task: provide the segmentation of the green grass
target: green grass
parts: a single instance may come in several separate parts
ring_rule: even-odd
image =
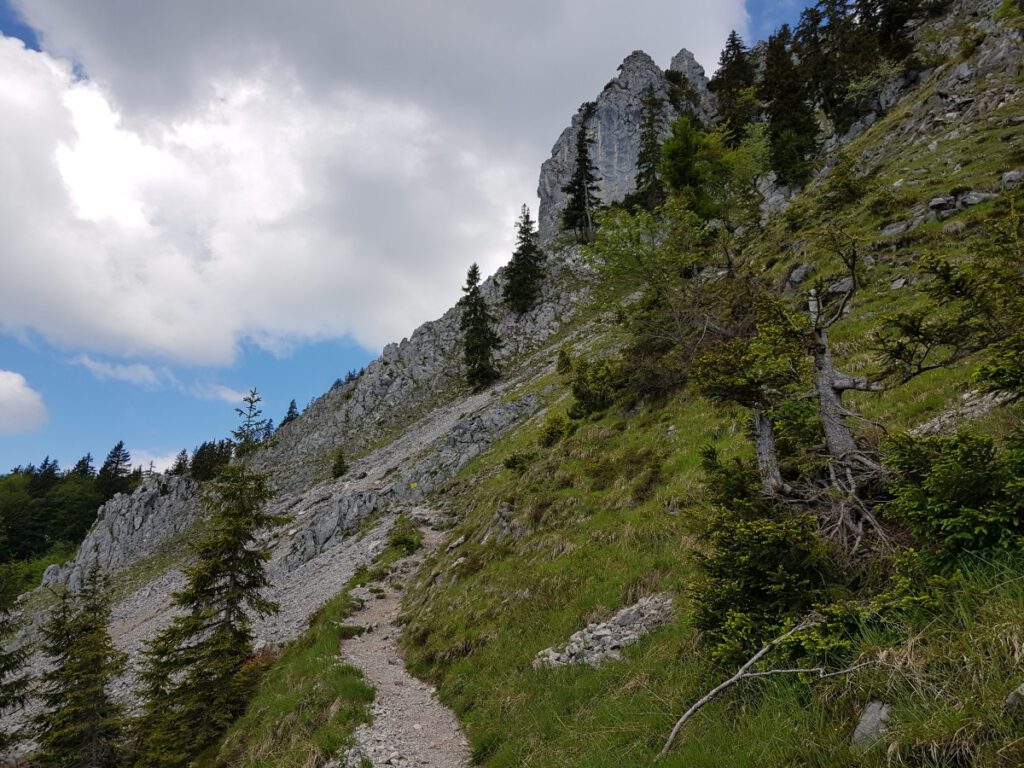
[[[369,720],[369,706],[374,696],[373,688],[365,683],[359,670],[342,663],[338,655],[340,639],[352,631],[343,623],[354,605],[346,590],[326,604],[311,620],[310,629],[288,647],[263,676],[244,716],[232,726],[219,750],[215,764],[251,768],[313,768],[321,765],[349,745],[355,727]]]

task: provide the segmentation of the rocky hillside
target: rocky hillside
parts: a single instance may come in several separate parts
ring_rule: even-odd
[[[285,651],[267,680],[321,640],[335,653],[341,623],[355,603],[381,598],[391,610],[404,595],[404,616],[389,616],[384,639],[394,649],[399,632],[412,672],[437,685],[437,696],[460,718],[477,765],[594,766],[649,765],[676,716],[725,672],[703,654],[689,601],[701,541],[698,522],[706,511],[699,450],[709,444],[731,453],[745,451],[745,417],[683,390],[663,402],[611,408],[573,424],[547,446],[548,416],[565,416],[573,400],[570,382],[555,369],[563,348],[576,360],[603,357],[623,344],[615,325],[589,302],[594,277],[576,245],[567,245],[557,232],[581,118],[578,113],[559,138],[539,174],[540,230],[548,255],[548,276],[539,306],[520,318],[501,308],[502,269],[482,286],[499,322],[501,381],[475,395],[463,386],[456,307],[389,347],[358,378],[329,390],[246,461],[270,474],[278,491],[271,508],[290,521],[269,535],[271,594],[283,610],[256,625],[261,645]],[[812,244],[824,224],[842,226],[864,241],[871,259],[869,289],[833,333],[837,357],[855,374],[872,365],[863,342],[886,311],[919,303],[922,254],[953,253],[963,237],[983,237],[995,207],[1021,182],[1024,163],[1024,26],[1017,15],[999,16],[999,0],[955,0],[944,15],[926,19],[914,31],[920,66],[883,84],[870,111],[843,135],[826,137],[815,177],[801,195],[763,178],[759,186],[766,218],[750,257],[758,272],[795,297],[831,265]],[[992,714],[1019,680],[1020,600],[996,575],[986,598],[961,603],[970,622],[931,639],[961,654],[981,643],[996,673],[983,674],[980,659],[963,663],[979,685],[952,675],[948,693],[940,672],[961,660],[920,651],[903,635],[885,647],[893,674],[855,678],[814,692],[783,682],[719,704],[665,765],[883,765],[884,755],[851,754],[848,743],[863,710],[885,711],[896,765],[1012,765],[991,756],[983,736],[1008,727]],[[184,546],[203,526],[197,486],[179,478],[155,478],[107,504],[73,562],[47,571],[43,586],[75,585],[94,563],[116,577],[112,637],[134,660],[118,691],[129,700],[139,649],[170,618],[169,594],[180,585]],[[634,190],[642,99],[649,88],[664,99],[666,123],[685,112],[711,125],[718,110],[702,69],[685,49],[662,71],[646,53],[634,51],[595,100],[593,150],[604,203],[616,202]],[[959,402],[971,372],[961,367],[856,404],[865,417],[899,429],[944,416]],[[279,722],[267,727],[256,704],[225,741],[226,765],[325,765],[342,752],[295,746],[295,761],[267,762],[264,751],[289,740]],[[435,526],[434,552],[421,561],[398,560],[388,533],[399,516]],[[334,689],[316,675],[283,686],[322,704],[315,714],[328,724],[356,698],[349,678]],[[385,743],[363,743],[389,731],[378,728],[360,736],[360,755],[373,765],[412,764]],[[995,434],[1009,411],[994,400],[973,416]],[[415,713],[387,712],[378,699],[381,722],[406,721],[401,740],[416,739]],[[351,460],[344,477],[330,478],[331,455],[340,447]],[[37,618],[46,611],[46,590],[38,590],[22,603]],[[861,191],[830,209],[839,181]],[[374,594],[366,578],[376,568],[389,587]],[[384,667],[399,658],[366,652]],[[355,718],[337,730],[350,736]]]

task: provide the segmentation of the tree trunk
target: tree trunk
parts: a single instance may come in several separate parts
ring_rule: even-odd
[[[857,449],[852,433],[845,421],[845,411],[842,401],[843,388],[837,386],[837,382],[848,377],[836,371],[831,357],[827,328],[817,328],[814,332],[814,347],[813,352],[816,374],[815,387],[819,404],[819,415],[823,428],[827,451],[834,461],[843,461],[855,453]]]
[[[761,481],[762,492],[766,495],[774,495],[785,486],[779,467],[773,427],[773,421],[759,408],[753,408],[753,429],[757,464]]]

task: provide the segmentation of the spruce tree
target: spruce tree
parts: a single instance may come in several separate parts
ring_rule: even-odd
[[[168,471],[168,474],[176,476],[183,476],[188,474],[190,470],[190,465],[189,456],[187,450],[183,449],[176,455],[174,463]]]
[[[463,333],[464,358],[467,382],[474,391],[483,390],[500,376],[493,359],[494,352],[500,345],[500,340],[492,326],[493,320],[480,289],[480,274],[478,266],[474,262],[468,270],[466,284],[463,288],[463,296],[458,303],[461,311],[460,327]]]
[[[178,612],[171,624],[149,643],[144,653],[145,666],[141,675],[143,710],[138,726],[140,763],[150,768],[180,768],[188,764],[191,757],[214,742],[243,710],[253,682],[245,667],[253,652],[252,616],[264,617],[276,612],[278,606],[261,595],[269,582],[264,568],[270,552],[256,545],[257,534],[279,522],[265,510],[271,495],[267,476],[237,465],[224,466],[202,498],[209,515],[209,532],[190,548],[194,563],[186,569],[186,585],[171,598]]]
[[[76,462],[71,471],[71,475],[93,478],[96,473],[93,463],[93,458],[91,453],[87,453],[80,459]]]
[[[590,148],[595,142],[589,131],[589,123],[595,112],[597,105],[593,102],[587,102],[579,108],[581,117],[576,139],[576,153],[574,171],[569,181],[561,190],[570,196],[562,216],[563,227],[576,233],[578,241],[584,244],[592,239],[594,232],[594,213],[601,203],[598,193],[599,178],[590,156]]]
[[[114,648],[107,629],[110,612],[110,598],[107,582],[95,566],[88,574],[77,595],[63,594],[57,607],[44,627],[42,648],[55,664],[42,678],[42,695],[44,711],[36,717],[39,749],[33,756],[33,764],[46,768],[117,768],[124,724],[122,707],[113,701],[107,690],[108,686],[124,669],[125,656]]]
[[[290,403],[285,416],[282,420],[279,428],[282,427],[298,418],[299,414],[296,402],[293,398]]]
[[[715,93],[718,99],[718,110],[722,117],[724,124],[730,133],[730,141],[733,146],[737,146],[743,137],[744,127],[757,117],[759,107],[753,89],[755,81],[755,68],[748,48],[734,29],[730,34],[720,57],[719,68],[709,84],[710,90]]]
[[[788,25],[783,25],[777,33],[769,38],[766,54],[764,76],[760,85],[760,97],[767,107],[771,165],[781,183],[798,186],[806,182],[813,168],[813,156],[817,148],[817,125],[806,84],[797,67],[792,50],[792,34]]]
[[[27,657],[26,648],[11,648],[6,645],[11,639],[19,624],[11,611],[17,592],[14,568],[0,564],[0,715],[4,715],[23,707],[28,695],[30,682],[24,668]],[[0,753],[19,739],[21,735],[18,731],[0,731]]]
[[[123,441],[119,441],[108,454],[96,477],[96,486],[105,499],[109,499],[118,493],[127,492],[131,486],[131,457],[129,452],[125,447]]]
[[[543,273],[544,254],[537,242],[537,234],[527,205],[523,204],[517,226],[517,245],[511,260],[506,270],[503,291],[503,300],[515,313],[522,314],[533,308],[539,295]]]
[[[256,388],[252,388],[248,394],[243,397],[244,408],[235,408],[236,414],[242,419],[242,423],[232,433],[236,443],[236,452],[238,456],[243,456],[255,450],[264,438],[271,421],[262,418],[262,410],[258,407],[263,398],[258,394]]]
[[[648,85],[642,103],[642,113],[639,138],[639,150],[635,182],[636,190],[631,197],[633,202],[647,210],[652,210],[665,201],[665,189],[658,172],[661,159],[661,135],[664,121],[663,102],[656,94],[652,85]]]

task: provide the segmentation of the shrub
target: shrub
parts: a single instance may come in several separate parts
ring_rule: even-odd
[[[403,514],[398,517],[388,533],[387,541],[390,547],[403,551],[405,555],[410,555],[419,549],[422,544],[422,533],[407,515]]]
[[[569,416],[578,419],[606,409],[612,404],[614,398],[616,373],[608,359],[592,363],[581,360],[576,363],[571,384],[572,392],[576,400],[570,409]]]
[[[530,463],[536,458],[536,453],[514,453],[504,459],[503,466],[509,470],[521,473],[527,469]]]
[[[569,351],[563,347],[558,353],[556,367],[557,373],[560,375],[568,375],[572,373],[573,366],[571,357]]]
[[[340,447],[335,450],[333,457],[331,474],[333,478],[337,479],[347,473],[348,468],[343,449]]]
[[[539,441],[542,447],[551,447],[560,441],[571,432],[571,424],[568,418],[565,414],[558,412],[551,412],[546,416]]]
[[[1024,526],[1024,444],[1016,440],[1007,451],[999,452],[990,438],[961,434],[954,437],[936,437],[920,438],[907,435],[891,439],[886,464],[897,473],[891,488],[893,496],[886,509],[887,515],[907,528],[940,561],[947,562],[964,553],[983,553],[1019,545]]]
[[[744,660],[767,640],[778,635],[786,620],[801,617],[814,605],[826,599],[839,574],[817,532],[812,516],[795,511],[759,495],[756,470],[745,461],[722,462],[711,448],[705,452],[704,465],[708,494],[715,503],[709,512],[704,533],[710,548],[700,559],[702,574],[693,589],[696,626],[704,632],[704,640],[716,660],[728,666]]]

